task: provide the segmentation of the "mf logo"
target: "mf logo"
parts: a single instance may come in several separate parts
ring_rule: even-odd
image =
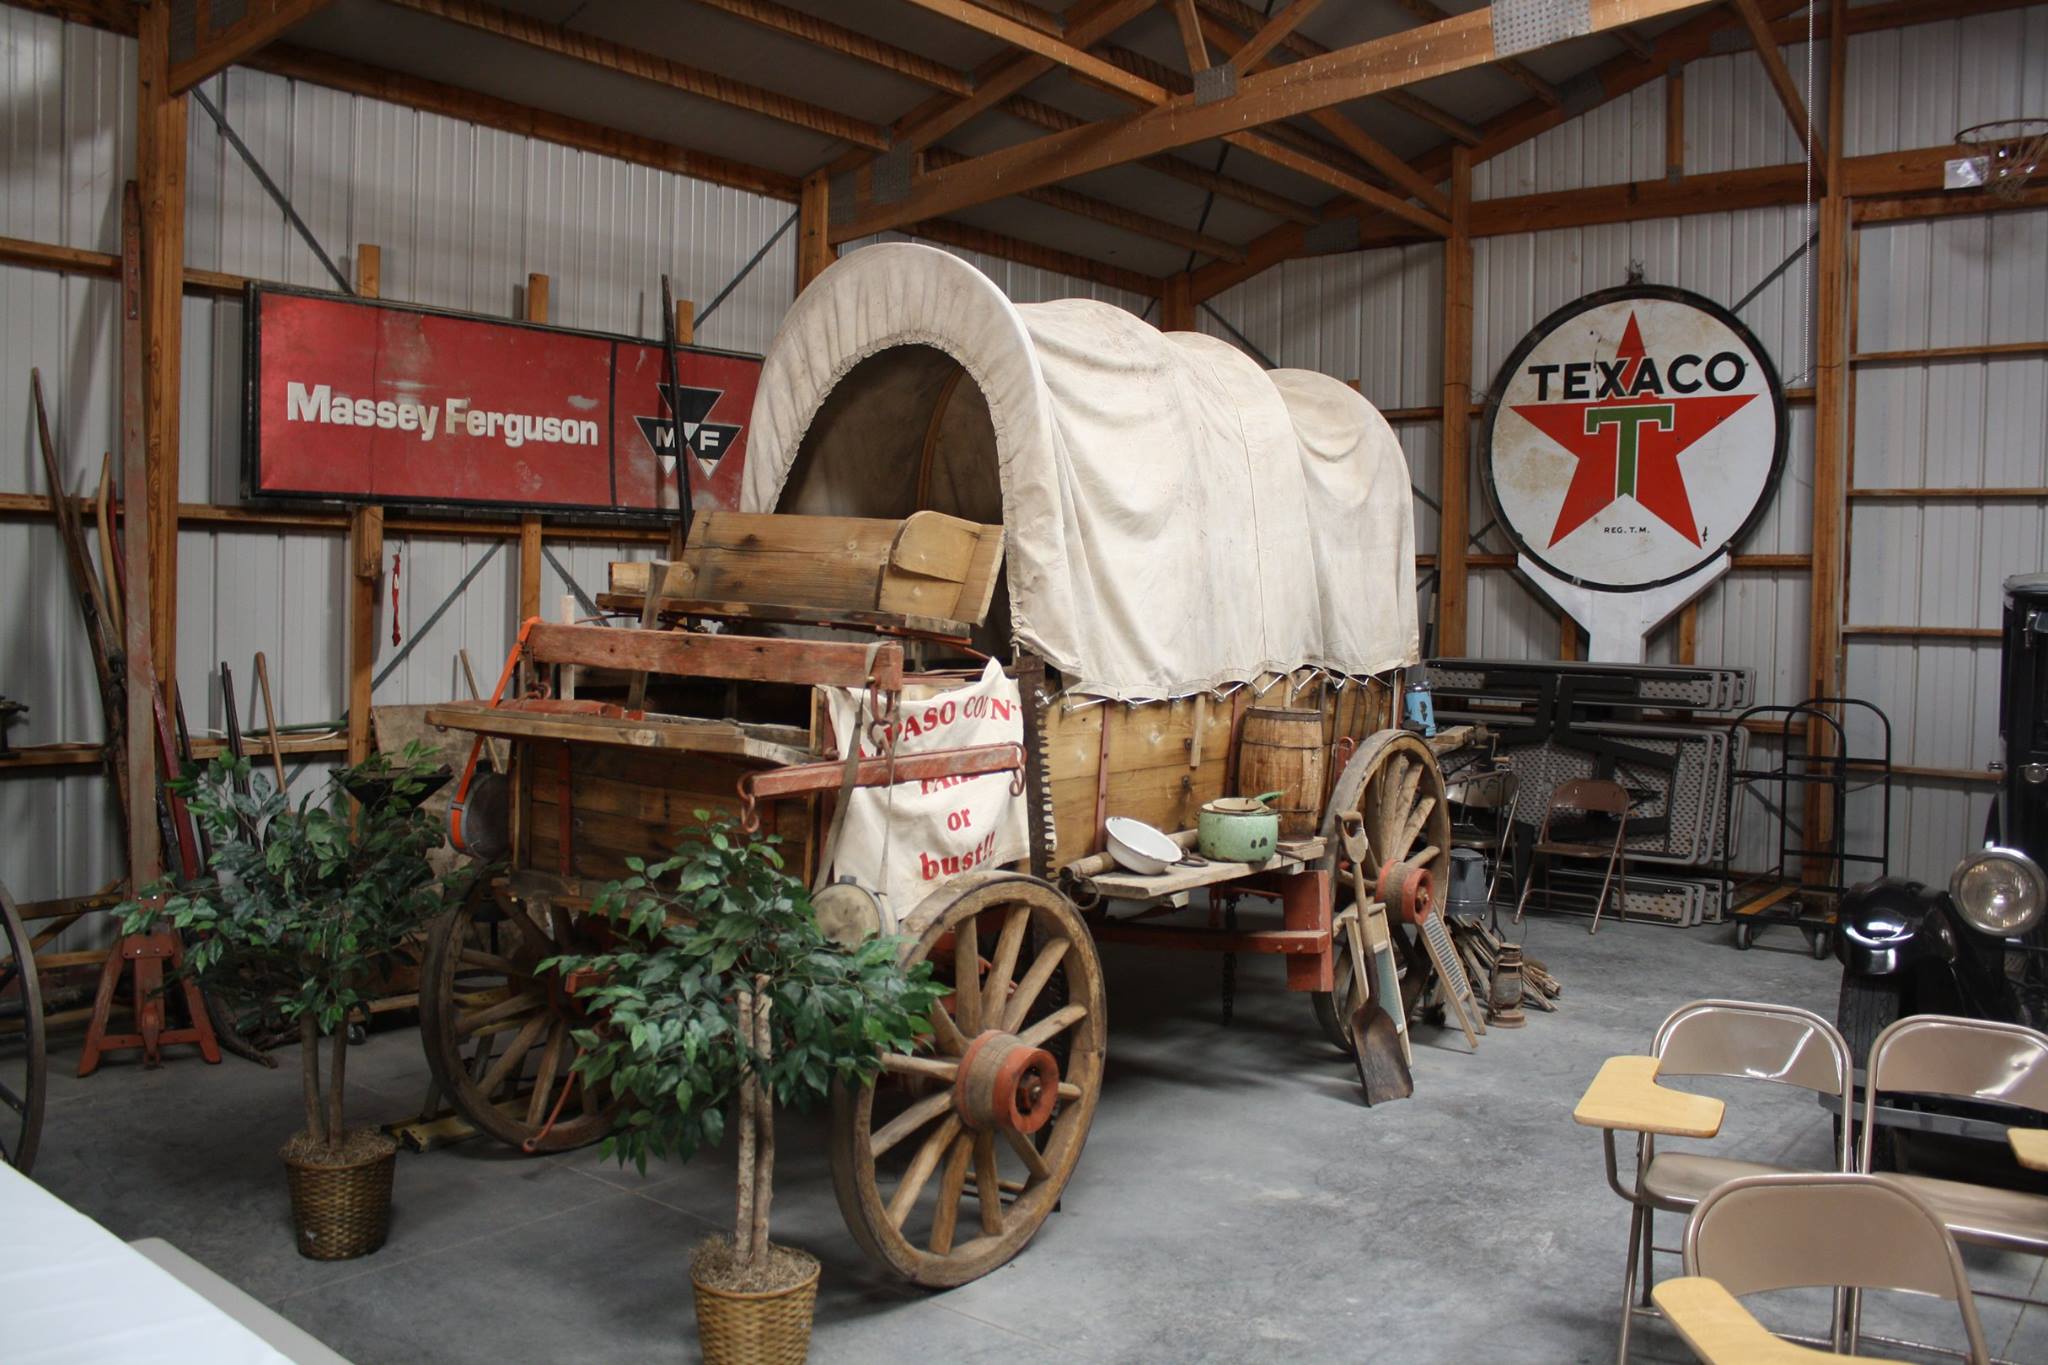
[[[673,474],[675,430],[679,424],[683,442],[708,476],[744,430],[742,424],[713,423],[707,420],[725,390],[658,384],[664,415],[635,417],[645,440],[660,459],[663,474]]]

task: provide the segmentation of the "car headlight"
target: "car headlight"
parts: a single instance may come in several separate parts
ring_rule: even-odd
[[[1961,860],[1952,875],[1949,888],[1951,898],[1970,925],[1981,932],[2002,937],[2017,937],[2035,927],[2048,907],[2048,881],[2039,865],[2023,852],[1991,844]]]

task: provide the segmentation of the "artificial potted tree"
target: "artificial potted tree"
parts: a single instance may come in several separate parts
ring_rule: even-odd
[[[785,872],[773,838],[750,838],[699,811],[700,832],[684,838],[671,858],[653,863],[629,859],[630,875],[603,888],[592,904],[618,931],[607,952],[550,960],[597,1023],[575,1033],[577,1073],[616,1103],[614,1125],[601,1150],[644,1169],[648,1155],[685,1157],[722,1141],[731,1108],[738,1149],[736,1214],[731,1235],[710,1238],[693,1253],[691,1269],[702,1353],[707,1362],[802,1362],[807,1351],[820,1265],[810,1254],[769,1241],[777,1106],[809,1109],[839,1084],[872,1084],[885,1052],[910,1051],[928,1028],[929,1011],[946,988],[933,983],[928,962],[904,967],[896,939],[872,939],[848,948],[820,932],[805,885]]]
[[[448,777],[417,744],[394,757],[381,754],[331,773],[324,801],[292,803],[243,759],[223,758],[172,783],[210,840],[211,852],[204,874],[182,885],[167,878],[121,909],[125,933],[175,927],[188,942],[184,969],[231,1006],[250,1007],[297,1024],[304,1127],[283,1146],[298,1250],[308,1258],[330,1260],[366,1255],[383,1245],[388,1229],[395,1143],[373,1127],[348,1128],[344,1096],[349,1015],[367,1000],[367,984],[395,949],[459,900],[473,873],[465,869],[438,876],[426,856],[443,841],[439,824],[419,804]]]

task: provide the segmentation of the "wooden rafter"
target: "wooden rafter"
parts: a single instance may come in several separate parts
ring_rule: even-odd
[[[1217,195],[1229,198],[1280,218],[1310,226],[1322,221],[1318,213],[1304,204],[1206,169],[1172,154],[1162,154],[1133,163]],[[1000,108],[1006,114],[1049,131],[1060,131],[1085,125],[1086,119],[1028,97],[1016,96],[1004,101]]]
[[[1816,166],[1825,166],[1827,159],[1826,144],[1819,130],[1811,126],[1808,112],[1771,29],[1769,20],[1759,7],[1758,0],[1733,0],[1734,7],[1746,28],[1768,78],[1796,133],[1810,139],[1811,159]]]
[[[1228,261],[1244,260],[1244,249],[1210,236],[1061,186],[1046,186],[1028,192],[1021,197],[1142,236],[1188,249],[1202,255]],[[924,153],[928,166],[958,165],[969,158],[948,149],[934,147]]]
[[[1207,139],[1240,135],[1240,130],[1306,114],[1376,92],[1469,69],[1493,60],[1490,6],[1432,24],[1355,45],[1242,80],[1236,95],[1204,103],[1188,97],[1174,98],[1128,116],[1004,149],[924,176],[897,203],[863,205],[834,234],[844,240],[1101,169]],[[1590,33],[1692,7],[1691,0],[1590,0]],[[1405,200],[1381,206],[1401,214],[1415,210]]]
[[[213,6],[203,4],[195,6],[192,54],[170,65],[169,92],[180,94],[276,40],[292,27],[327,6],[329,0],[251,0],[232,21],[215,26]]]
[[[769,31],[780,33],[919,82],[954,97],[966,97],[974,92],[973,79],[943,62],[936,61],[887,42],[769,0],[691,0],[695,4],[733,16]]]
[[[895,122],[891,130],[895,146],[917,150],[932,144],[1054,69],[1056,63],[1034,53],[1018,52],[995,59],[974,72],[975,93],[963,99],[935,97]],[[1093,46],[1139,15],[1151,9],[1157,0],[1082,0],[1069,13],[1065,36],[1070,44],[1085,49]],[[849,157],[835,163],[834,170],[846,170],[865,161],[867,157]]]
[[[1241,74],[1250,74],[1273,49],[1295,31],[1299,25],[1320,7],[1322,0],[1290,0],[1286,7],[1260,27],[1233,57]],[[1195,0],[1183,0],[1191,10]]]
[[[1172,12],[1186,53],[1188,73],[1192,76],[1209,69],[1210,61],[1206,44],[1202,34],[1194,0],[1171,0]]]
[[[1477,145],[1481,132],[1473,125],[1409,91],[1390,90],[1378,93],[1373,97],[1410,116],[1430,124],[1450,136],[1469,145]],[[1256,34],[1268,21],[1267,16],[1242,0],[1196,0],[1197,6],[1205,13],[1232,25],[1244,34]],[[1303,58],[1324,55],[1332,49],[1296,31],[1285,35],[1278,47]]]
[[[474,0],[386,0],[390,4],[550,53],[616,72],[878,151],[889,147],[888,133],[877,125],[723,75]]]
[[[1450,198],[1414,169],[1404,159],[1369,135],[1353,121],[1332,108],[1315,111],[1310,117],[1344,146],[1422,202],[1438,216],[1449,214]],[[1270,69],[1275,64],[1264,54],[1253,54],[1253,44],[1240,39],[1228,26],[1212,18],[1207,21],[1207,40],[1227,55],[1242,76]],[[1290,9],[1299,8],[1304,0],[1298,0]]]
[[[1563,94],[1556,86],[1515,58],[1503,58],[1492,62],[1494,68],[1521,85],[1539,100],[1554,107],[1564,104]],[[1395,0],[1401,9],[1426,23],[1435,23],[1450,17],[1450,12],[1431,0]]]
[[[910,224],[898,230],[907,235],[981,253],[1155,298],[1161,295],[1166,281],[1141,273],[950,220],[939,220]]]
[[[993,11],[971,0],[903,0],[907,3],[1046,59],[1106,89],[1141,99],[1148,99],[1148,91],[1158,89],[1153,84],[1065,40],[1061,35]]]

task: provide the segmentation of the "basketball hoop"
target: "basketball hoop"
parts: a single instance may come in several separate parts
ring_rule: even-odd
[[[1967,128],[1957,134],[1956,143],[1982,164],[1978,171],[1977,185],[2006,200],[2018,200],[2028,186],[2048,165],[2048,118],[2021,118],[1987,122]]]

